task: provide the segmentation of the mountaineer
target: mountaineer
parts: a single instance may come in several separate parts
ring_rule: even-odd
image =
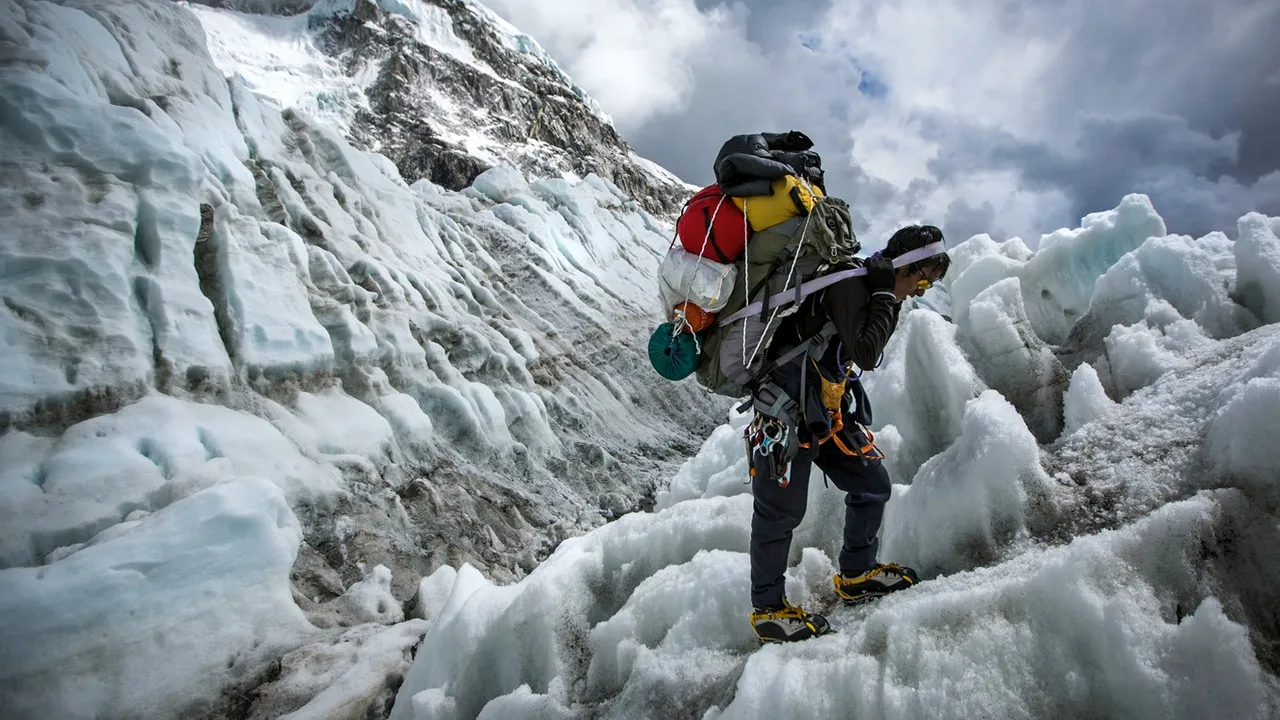
[[[895,232],[883,252],[866,260],[866,276],[846,278],[805,299],[800,311],[782,320],[767,355],[773,362],[832,324],[835,332],[817,358],[808,352],[773,369],[758,390],[756,406],[775,403],[779,394],[801,399],[796,427],[778,427],[786,422],[758,412],[756,421],[765,435],[794,434],[797,445],[788,473],[780,477],[757,466],[752,483],[754,502],[750,545],[752,624],[761,642],[798,641],[826,633],[830,626],[825,618],[789,604],[785,597],[785,574],[793,532],[805,514],[811,466],[816,464],[837,488],[846,493],[843,545],[834,584],[837,595],[851,605],[911,586],[919,578],[909,567],[877,563],[878,533],[892,484],[873,439],[864,426],[871,422],[870,402],[851,366],[873,371],[897,323],[901,303],[910,296],[920,296],[946,274],[951,259],[943,252],[895,269],[892,259],[943,243],[942,232],[933,226],[910,226]]]
[[[752,626],[761,642],[800,641],[829,631],[827,619],[786,603],[784,580],[793,532],[804,516],[811,464],[815,464],[847,495],[844,542],[834,583],[837,594],[848,603],[862,602],[912,585],[918,578],[908,567],[877,563],[877,536],[891,484],[869,430],[871,405],[854,369],[874,370],[896,325],[902,301],[920,295],[945,275],[950,263],[940,229],[932,226],[909,226],[895,233],[884,250],[863,262],[847,202],[827,195],[820,159],[807,135],[793,131],[736,136],[724,144],[714,163],[716,183],[695,193],[677,220],[677,236],[659,269],[659,297],[666,321],[649,338],[649,358],[657,373],[676,382],[692,374],[708,392],[735,398],[748,397],[737,409],[754,408],[755,417],[744,433],[755,500],[750,543]]]

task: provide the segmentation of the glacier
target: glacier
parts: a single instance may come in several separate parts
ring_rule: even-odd
[[[750,496],[741,436],[748,419],[690,384],[665,382],[649,369],[642,347],[660,316],[657,269],[671,242],[671,202],[689,188],[624,147],[602,112],[532,40],[471,0],[328,0],[289,18],[176,2],[0,1],[0,278],[0,676],[0,715],[7,717],[429,718],[586,717],[1274,717],[1280,714],[1280,484],[1280,219],[1248,214],[1230,236],[1172,236],[1148,198],[1135,194],[1033,243],[977,236],[953,245],[949,278],[906,308],[880,368],[865,377],[894,488],[882,533],[882,558],[919,567],[926,583],[863,608],[834,607],[830,584],[843,514],[841,493],[815,481],[792,551],[789,597],[828,614],[838,633],[794,646],[757,648],[747,621]]]

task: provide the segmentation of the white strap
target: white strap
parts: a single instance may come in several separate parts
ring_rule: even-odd
[[[829,274],[802,284],[798,295],[803,298],[847,278],[866,275],[867,271],[865,266]],[[946,248],[944,242],[936,242],[908,252],[893,259],[893,267],[900,268],[945,252]],[[718,326],[726,326],[738,320],[760,312],[764,304],[760,300],[719,321]],[[770,307],[778,307],[794,300],[797,294],[795,288],[780,291],[769,299]]]

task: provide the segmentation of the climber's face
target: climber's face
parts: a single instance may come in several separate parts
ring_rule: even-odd
[[[899,302],[909,297],[920,297],[940,279],[937,269],[929,268],[909,272],[904,268],[899,269],[895,286],[895,294]]]

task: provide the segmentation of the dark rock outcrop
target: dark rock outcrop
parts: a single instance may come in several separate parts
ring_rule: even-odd
[[[354,145],[389,156],[408,183],[424,178],[454,191],[466,187],[479,173],[497,163],[513,165],[529,177],[584,176],[592,172],[609,179],[655,216],[673,218],[691,191],[671,175],[665,177],[638,162],[607,117],[531,43],[525,48],[510,35],[463,0],[428,0],[449,14],[453,35],[467,47],[448,51],[422,42],[414,21],[383,10],[371,0],[357,0],[350,12],[313,18],[323,49],[341,62],[347,74],[376,73],[376,79],[367,89],[368,107],[357,112],[349,134]]]

